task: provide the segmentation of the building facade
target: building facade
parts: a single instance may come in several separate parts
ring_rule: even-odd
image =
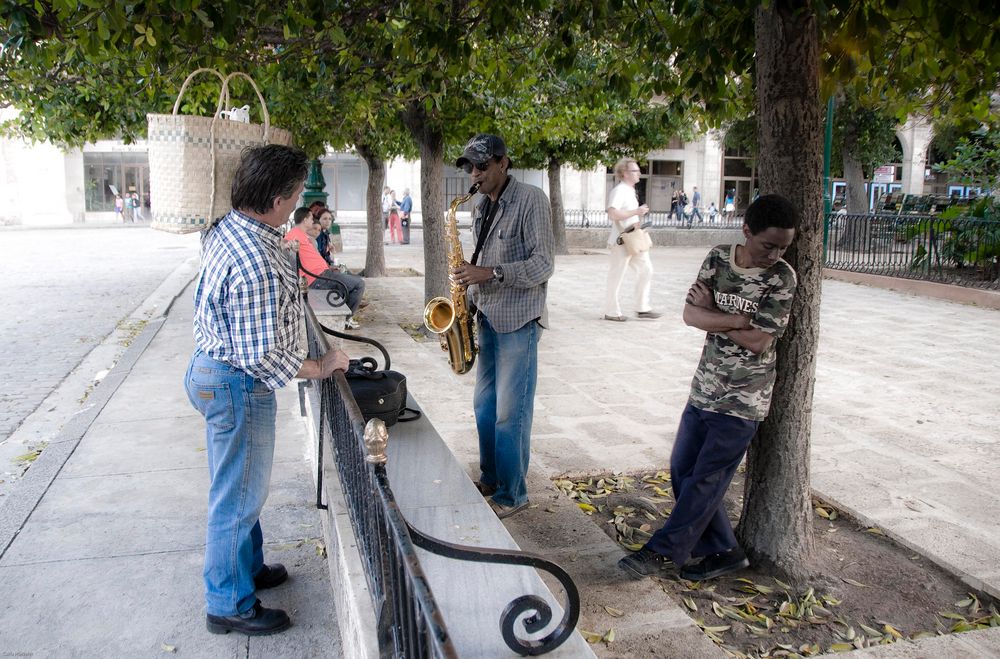
[[[155,191],[150,188],[147,152],[144,142],[130,145],[108,140],[65,152],[49,144],[31,144],[20,140],[0,139],[0,224],[37,225],[121,221],[115,214],[115,194],[134,194],[138,199],[137,220],[148,219]],[[636,156],[643,171],[638,195],[654,211],[668,211],[674,191],[683,189],[690,199],[695,185],[701,191],[704,208],[713,203],[721,210],[727,191],[733,193],[738,213],[752,201],[757,191],[753,162],[749,155],[724,146],[721,134],[712,131],[687,144],[676,140],[643,156]],[[912,119],[896,131],[903,154],[902,162],[879,167],[868,184],[870,206],[882,193],[899,191],[911,194],[966,194],[978,192],[948,182],[935,175],[928,160],[933,133],[928,123]],[[329,203],[341,220],[364,219],[368,172],[364,161],[352,153],[330,152],[320,159]],[[561,173],[564,209],[598,211],[605,209],[607,195],[614,183],[609,166],[583,171],[564,166]],[[388,165],[386,182],[401,200],[403,188],[409,188],[414,202],[414,220],[420,222],[420,161],[395,160]],[[470,176],[446,162],[445,198],[446,204],[468,190]],[[519,179],[548,190],[547,174],[539,170],[512,170]],[[834,199],[843,198],[846,186],[843,181],[834,181]],[[471,210],[468,203],[459,210]]]

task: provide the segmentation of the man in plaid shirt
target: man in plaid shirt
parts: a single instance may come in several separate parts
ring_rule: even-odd
[[[265,565],[259,516],[268,492],[275,439],[276,401],[274,391],[295,378],[322,379],[348,366],[348,357],[340,350],[330,350],[318,360],[308,360],[298,344],[302,310],[295,272],[282,248],[282,229],[301,194],[307,171],[306,153],[287,146],[269,145],[246,150],[232,183],[232,211],[207,230],[202,239],[202,264],[195,292],[194,336],[196,347],[186,375],[186,390],[193,405],[207,420],[207,453],[210,476],[207,540],[204,572],[208,630],[214,633],[237,632],[254,635],[276,633],[292,624],[284,610],[263,608],[255,591],[277,586],[288,578],[287,570],[280,564]]]

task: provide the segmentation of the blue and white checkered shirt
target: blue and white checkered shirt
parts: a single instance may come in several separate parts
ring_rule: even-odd
[[[305,357],[298,348],[300,321],[302,310],[297,284],[297,278],[287,254],[282,250],[282,235],[280,231],[233,210],[214,227],[207,231],[202,240],[202,263],[195,293],[194,335],[196,346],[211,358],[231,365],[264,382],[270,389],[275,390],[287,384],[300,370]]]

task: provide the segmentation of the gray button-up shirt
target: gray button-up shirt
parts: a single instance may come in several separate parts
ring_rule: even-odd
[[[502,266],[504,282],[493,281],[470,287],[470,298],[498,333],[514,332],[536,318],[543,327],[548,328],[546,301],[547,281],[554,272],[554,239],[551,226],[549,199],[541,189],[512,178],[498,200],[499,208],[476,265],[488,267]],[[489,200],[485,197],[473,212],[473,233],[477,238],[486,215],[485,211]]]

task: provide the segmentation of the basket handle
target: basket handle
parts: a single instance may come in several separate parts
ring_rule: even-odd
[[[172,111],[172,115],[177,115],[183,95],[191,82],[196,76],[202,73],[213,73],[220,79],[222,86],[215,116],[229,103],[228,90],[226,83],[227,78],[221,74],[218,70],[210,68],[199,68],[187,76],[179,92]]]
[[[229,81],[235,77],[239,76],[244,78],[249,82],[256,94],[260,103],[263,122],[263,131],[262,140],[264,144],[268,144],[268,138],[270,126],[269,113],[263,96],[255,82],[248,74],[241,72],[234,72],[226,76],[223,82],[223,93],[228,100],[228,89]]]

